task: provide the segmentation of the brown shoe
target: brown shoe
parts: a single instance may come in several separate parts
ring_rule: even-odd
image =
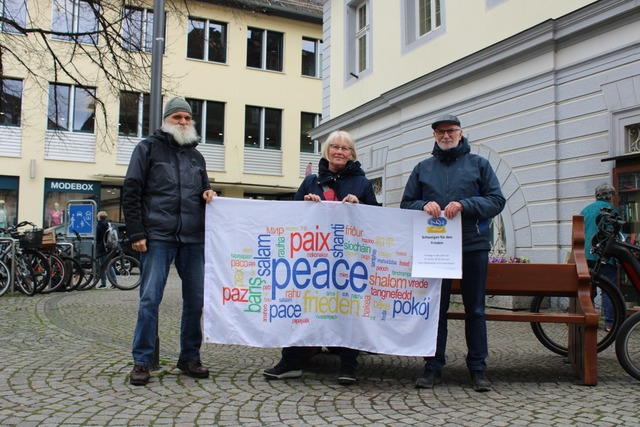
[[[198,359],[194,360],[186,361],[178,360],[177,364],[177,368],[184,372],[188,376],[195,378],[209,378],[209,370],[203,366],[201,361]]]
[[[150,380],[149,368],[145,366],[138,365],[134,365],[134,367],[130,375],[130,384],[133,385],[139,386],[148,384]]]

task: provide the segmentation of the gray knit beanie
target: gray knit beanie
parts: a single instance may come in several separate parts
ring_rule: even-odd
[[[170,115],[176,112],[186,112],[192,115],[192,111],[190,105],[183,98],[175,97],[166,103],[164,111],[163,118],[165,118]]]

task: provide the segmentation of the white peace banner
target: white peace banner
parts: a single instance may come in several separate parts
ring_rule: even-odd
[[[428,220],[423,212],[336,202],[264,201],[217,197],[207,206],[206,227],[204,342],[264,347],[313,346],[349,347],[377,353],[416,356],[429,356],[435,354],[441,279],[413,278],[411,274],[414,216],[419,215]]]

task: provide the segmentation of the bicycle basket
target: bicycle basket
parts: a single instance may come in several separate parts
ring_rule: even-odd
[[[22,248],[31,249],[39,248],[41,246],[43,238],[43,229],[35,229],[30,231],[22,233],[18,236],[19,243]]]

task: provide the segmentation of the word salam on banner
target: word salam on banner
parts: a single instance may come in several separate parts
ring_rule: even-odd
[[[423,212],[332,202],[297,202],[248,200],[217,197],[207,208],[206,228],[205,301],[204,326],[205,342],[266,347],[301,346],[340,346],[388,354],[426,356],[434,354],[439,306],[441,279],[411,277],[413,226],[415,217],[428,218]]]

